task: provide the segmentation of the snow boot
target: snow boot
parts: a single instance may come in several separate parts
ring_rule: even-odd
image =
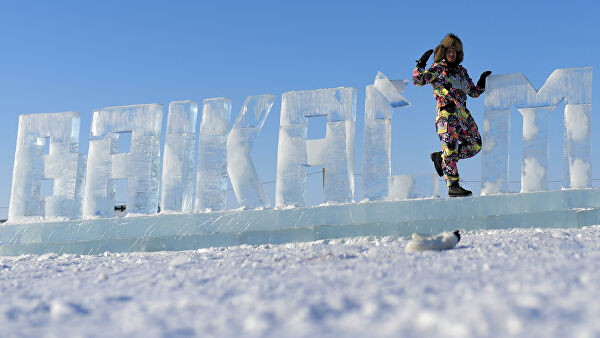
[[[451,197],[464,197],[472,195],[472,192],[463,188],[460,186],[458,181],[454,181],[449,187],[448,194]]]
[[[440,177],[443,176],[442,163],[442,153],[440,150],[439,152],[435,152],[430,154],[430,157],[433,162],[435,169],[437,173]]]

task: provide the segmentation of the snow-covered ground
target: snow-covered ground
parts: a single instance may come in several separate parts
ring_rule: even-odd
[[[107,253],[98,256],[58,255],[0,257],[0,336],[54,336],[58,337],[97,336],[183,337],[190,336],[219,336],[336,337],[340,336],[451,337],[507,336],[538,337],[599,337],[600,330],[600,225],[581,229],[523,229],[467,232],[454,251],[405,253],[406,239],[365,237],[304,243],[204,249],[195,251],[117,254]]]

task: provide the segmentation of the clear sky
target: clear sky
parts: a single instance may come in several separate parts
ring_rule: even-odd
[[[595,84],[600,70],[600,30],[597,17],[600,7],[596,1],[463,1],[441,2],[363,1],[1,1],[0,9],[0,113],[4,120],[0,127],[0,149],[3,159],[0,165],[0,207],[8,207],[19,114],[76,111],[82,114],[80,152],[86,152],[92,109],[110,106],[152,103],[162,103],[165,107],[163,130],[166,125],[166,111],[170,101],[191,99],[200,102],[206,98],[227,96],[233,100],[232,118],[237,115],[246,96],[268,93],[279,96],[252,151],[262,181],[275,180],[277,143],[281,94],[291,90],[305,90],[346,86],[358,88],[356,172],[360,174],[365,88],[380,70],[392,79],[411,78],[415,62],[426,49],[434,48],[447,33],[452,32],[462,38],[465,54],[463,63],[475,82],[483,70],[492,70],[494,74],[523,72],[538,89],[555,68],[593,67]],[[405,93],[413,105],[394,112],[392,147],[392,174],[413,174],[433,171],[428,154],[441,148],[434,130],[435,104],[430,87],[409,86]],[[562,111],[553,112],[549,179],[560,179],[562,175]],[[511,180],[519,180],[521,120],[514,112],[511,163]],[[461,176],[468,181],[480,180],[481,160],[480,156],[460,162]],[[468,105],[481,129],[483,121],[483,100],[469,99]],[[318,174],[309,177],[309,205],[320,199]],[[593,160],[593,178],[600,178],[599,161]],[[265,189],[274,202],[274,184],[266,184]],[[600,103],[600,91],[593,89],[593,101]],[[479,191],[479,183],[467,183],[466,187]],[[592,135],[594,145],[600,144],[597,132]],[[324,133],[318,125],[308,133]],[[7,208],[0,208],[0,219],[6,216]],[[593,117],[593,124],[596,131],[599,118]]]

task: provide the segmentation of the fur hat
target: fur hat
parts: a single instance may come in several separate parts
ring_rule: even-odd
[[[436,46],[434,57],[434,62],[438,62],[446,58],[446,52],[449,47],[453,47],[456,51],[456,59],[455,64],[460,64],[463,60],[464,56],[462,43],[460,39],[454,34],[450,33],[441,41],[440,45]]]

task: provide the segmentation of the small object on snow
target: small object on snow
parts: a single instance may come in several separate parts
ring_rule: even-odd
[[[457,244],[460,240],[461,237],[458,230],[452,232],[443,232],[439,234],[430,236],[421,234],[413,233],[411,242],[410,240],[406,247],[406,252],[411,252],[431,250],[444,250],[453,249]]]
[[[104,281],[108,279],[108,277],[105,273],[101,272],[98,276],[96,280],[98,282]]]

